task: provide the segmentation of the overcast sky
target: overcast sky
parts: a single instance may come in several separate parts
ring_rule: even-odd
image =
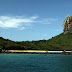
[[[50,38],[59,34],[63,32],[63,29],[62,24],[65,18],[68,14],[71,14],[72,16],[72,0],[0,0],[0,36],[5,38],[8,39],[15,41],[23,41],[30,40],[28,41],[36,40],[40,40],[44,39],[48,40]]]

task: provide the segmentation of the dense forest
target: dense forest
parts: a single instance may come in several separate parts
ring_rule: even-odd
[[[51,38],[52,39],[46,40],[32,41],[24,41],[18,42],[12,41],[8,39],[3,39],[5,38],[0,37],[0,49],[11,50],[72,50],[72,33],[66,33],[68,34],[61,33],[61,34]]]

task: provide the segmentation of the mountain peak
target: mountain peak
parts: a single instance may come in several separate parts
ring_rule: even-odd
[[[63,28],[64,34],[69,33],[67,32],[72,33],[72,17],[69,13],[66,17],[64,22],[63,23]]]

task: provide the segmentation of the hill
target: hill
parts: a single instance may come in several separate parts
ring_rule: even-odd
[[[47,41],[49,41],[48,44],[51,45],[54,50],[72,50],[72,33],[66,33],[68,34],[61,33],[61,34],[56,36],[49,40]]]
[[[16,42],[6,39],[5,39],[1,37],[0,38],[0,47],[1,49],[12,50],[72,50],[72,33],[66,33],[68,34],[61,33],[61,34],[51,38],[52,39],[46,40],[32,41],[28,41]]]
[[[30,50],[28,49],[32,50],[31,49],[35,50],[33,49],[40,50],[72,50],[72,33],[66,33],[68,34],[61,33],[61,34],[51,38],[52,39],[46,40],[33,41],[29,42],[30,41],[25,42],[21,42],[21,46],[22,44],[26,46],[26,49]]]
[[[0,49],[3,49],[8,50],[9,49],[10,50],[15,49],[13,50],[20,49],[24,49],[24,47],[20,45],[15,42],[8,39],[3,39],[5,38],[0,37]]]

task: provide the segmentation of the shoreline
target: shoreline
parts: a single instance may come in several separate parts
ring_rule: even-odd
[[[52,51],[40,50],[4,50],[0,53],[5,53],[10,54],[10,53],[23,54],[63,54],[72,55],[72,51]]]

